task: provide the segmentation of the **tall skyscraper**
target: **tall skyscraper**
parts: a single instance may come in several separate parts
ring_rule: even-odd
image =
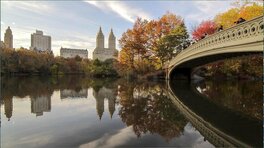
[[[36,30],[36,33],[31,34],[31,45],[30,49],[32,49],[33,51],[33,49],[41,51],[51,51],[51,37],[49,36],[43,35],[43,32],[38,30]]]
[[[13,48],[13,40],[12,29],[11,31],[10,26],[8,26],[8,28],[6,30],[4,37],[4,43],[6,48]]]

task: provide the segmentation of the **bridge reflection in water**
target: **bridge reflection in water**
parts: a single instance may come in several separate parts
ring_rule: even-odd
[[[133,129],[125,134],[133,138],[121,146],[195,146],[200,143],[210,146],[210,143],[216,146],[262,147],[262,82],[257,81],[243,82],[220,82],[207,81],[191,84],[186,81],[178,81],[174,83],[170,81],[169,85],[164,82],[129,82],[125,80],[93,80],[88,78],[76,77],[67,77],[58,79],[52,78],[18,78],[13,78],[3,79],[1,90],[2,92],[1,97],[2,117],[6,116],[3,120],[2,128],[5,133],[2,142],[6,145],[11,142],[6,139],[16,139],[11,141],[15,145],[20,145],[17,139],[27,136],[31,137],[33,132],[45,134],[45,131],[53,131],[59,137],[64,135],[57,127],[59,126],[66,129],[72,125],[84,128],[76,131],[67,132],[71,138],[77,135],[83,135],[74,139],[77,145],[92,141],[104,136],[105,133],[118,132],[114,129]],[[49,145],[66,145],[63,137],[62,140],[47,141]],[[50,115],[60,120],[49,120]],[[25,103],[27,104],[29,112],[25,112]],[[73,115],[69,114],[65,114],[68,110],[74,113]],[[42,122],[46,127],[38,128]],[[25,113],[30,113],[30,108],[33,115],[29,116]],[[30,98],[28,102],[22,100],[27,100],[27,95]],[[61,124],[61,120],[69,124]],[[32,127],[38,129],[32,132]],[[41,116],[36,119],[35,114]],[[208,141],[201,141],[202,137]],[[30,147],[30,143],[23,146]],[[11,123],[16,120],[16,125]],[[109,111],[109,114],[102,114]],[[104,104],[108,101],[108,105]],[[77,113],[81,110],[81,114]],[[156,142],[152,142],[154,138]],[[42,147],[50,147],[46,145]]]
[[[250,117],[231,110],[219,105],[213,103],[200,94],[198,90],[196,89],[194,84],[190,85],[190,83],[186,81],[177,81],[176,85],[172,83],[168,84],[168,95],[176,106],[185,116],[200,133],[209,141],[216,146],[223,147],[247,147],[258,146],[258,147],[262,145],[262,121],[255,118]]]

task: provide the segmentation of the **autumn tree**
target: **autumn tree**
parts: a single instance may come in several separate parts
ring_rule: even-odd
[[[251,3],[247,2],[244,2],[244,3],[236,5],[234,5],[234,8],[232,8],[225,12],[219,14],[215,16],[214,20],[216,24],[224,26],[222,27],[224,28],[228,28],[234,25],[237,20],[241,17],[245,19],[245,20],[249,20],[259,16],[263,15],[263,6],[255,2]]]
[[[138,18],[134,24],[133,29],[129,29],[124,33],[119,41],[121,48],[122,49],[120,53],[120,62],[128,66],[127,68],[130,70],[135,71],[142,65],[140,65],[141,61],[145,58],[148,58],[146,45],[147,41],[146,32],[145,28],[147,23],[149,23],[145,20],[141,20],[143,19]]]
[[[185,26],[183,22],[182,24],[175,27],[169,34],[162,37],[161,38],[158,42],[157,49],[157,56],[160,58],[162,65],[167,61],[171,60],[178,52],[186,48],[189,44],[190,43],[188,39],[189,37]]]
[[[167,13],[157,20],[153,20],[149,22],[146,28],[146,29],[148,33],[148,44],[147,44],[149,51],[151,54],[150,59],[152,63],[156,68],[156,69],[160,69],[162,67],[162,63],[163,63],[160,57],[158,56],[164,51],[158,51],[163,49],[160,48],[160,39],[165,36],[171,33],[171,31],[175,29],[178,26],[182,24],[183,24],[183,20],[182,17],[181,17],[169,12],[167,12]]]
[[[212,64],[208,64],[206,67],[208,71],[207,73],[211,76],[214,77],[235,77],[245,79],[243,78],[248,78],[252,77],[259,78],[263,77],[262,71],[263,69],[262,60],[263,60],[262,56],[255,56],[251,57],[243,57],[232,59],[230,59],[218,62]],[[245,19],[245,20],[249,20],[259,16],[263,15],[263,6],[255,2],[246,1],[240,2],[242,1],[236,1],[233,5],[234,8],[232,8],[225,12],[221,13],[216,16],[215,16],[214,20],[217,25],[222,25],[224,29],[233,26],[235,21],[236,21],[241,17]]]
[[[239,10],[240,12],[239,8],[231,8],[233,9],[229,9],[227,12],[221,13],[215,16],[214,20],[216,23],[217,24],[222,25],[224,29],[225,28],[228,28],[234,25],[234,22],[238,20],[239,16]]]
[[[250,6],[246,6],[241,8],[239,15],[239,17],[241,17],[247,20],[249,20],[256,17],[263,15],[263,6],[256,4],[258,3],[254,3]]]
[[[194,40],[199,40],[203,38],[207,35],[211,35],[211,34],[215,33],[216,29],[217,31],[217,27],[216,23],[212,22],[214,21],[208,20],[207,21],[203,21],[193,30],[192,35],[192,36]]]
[[[119,58],[120,63],[127,66],[127,70],[132,72],[136,72],[138,74],[144,74],[153,70],[160,69],[164,60],[164,56],[173,53],[168,50],[163,50],[161,47],[161,40],[164,36],[168,35],[179,26],[183,24],[183,19],[179,16],[168,12],[157,20],[146,21],[139,18],[136,21],[132,29],[129,29],[124,33],[119,41],[121,46],[121,50]],[[175,33],[175,35],[171,34],[171,36],[164,39],[164,43],[167,38],[173,39],[173,37],[179,38]],[[163,55],[163,57],[159,57]]]

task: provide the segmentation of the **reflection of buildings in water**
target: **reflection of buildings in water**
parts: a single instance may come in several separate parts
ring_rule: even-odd
[[[96,105],[97,113],[99,117],[100,121],[101,120],[104,110],[104,99],[108,99],[108,108],[110,115],[111,119],[115,111],[116,96],[112,89],[107,89],[109,88],[102,87],[97,93],[94,89],[93,92],[93,96],[95,97],[96,101]]]
[[[37,116],[42,116],[43,114],[43,112],[50,112],[51,110],[51,96],[40,96],[36,97],[31,97],[31,113],[37,114],[35,115]]]
[[[70,98],[68,99],[83,98],[87,98],[88,94],[88,89],[82,89],[79,91],[74,90],[70,89],[63,89],[65,90],[61,90],[60,93],[61,99]]]
[[[116,101],[115,97],[113,98],[108,98],[108,107],[111,118],[112,118],[113,114],[115,111],[115,99]]]
[[[7,98],[5,99],[4,100],[4,106],[6,118],[8,118],[8,121],[10,121],[11,116],[12,118],[13,104],[13,98]]]
[[[104,110],[104,98],[96,98],[96,105],[97,113],[100,119],[101,120]]]

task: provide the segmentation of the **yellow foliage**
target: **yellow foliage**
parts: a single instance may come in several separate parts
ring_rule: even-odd
[[[264,15],[263,14],[263,6],[258,5],[254,3],[252,6],[247,6],[242,8],[240,12],[239,17],[243,17],[244,19],[249,20],[258,16]]]
[[[214,20],[219,26],[222,25],[224,29],[231,27],[236,24],[233,22],[235,22],[241,17],[245,19],[245,20],[249,20],[259,16],[263,15],[263,6],[256,4],[258,3],[254,3],[251,5],[246,5],[246,4],[241,6],[237,6],[236,8],[229,9],[227,12],[221,13],[215,16]]]
[[[217,15],[214,20],[216,23],[217,24],[220,26],[221,24],[223,27],[224,28],[228,28],[234,25],[234,22],[238,20],[239,16],[239,9],[237,8],[233,8],[227,11],[228,12],[222,13]]]

